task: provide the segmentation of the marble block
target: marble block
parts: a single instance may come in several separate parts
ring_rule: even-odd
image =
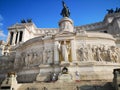
[[[36,78],[37,83],[38,82],[49,81],[50,77],[49,79],[49,75],[44,75],[38,74]]]
[[[58,78],[58,82],[72,82],[73,80],[72,79],[72,75],[70,74],[61,74],[63,75],[59,75]]]

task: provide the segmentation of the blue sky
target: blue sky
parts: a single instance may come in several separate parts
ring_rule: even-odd
[[[60,16],[60,13],[62,9],[62,5],[61,1],[63,0],[0,0],[0,37],[0,41],[1,39],[5,40],[7,36],[8,31],[7,30],[8,27],[16,23],[20,23],[21,18],[22,19],[25,19],[32,18],[33,22],[35,23],[38,28],[56,28],[58,27],[58,23],[62,16]],[[107,12],[106,9],[111,9],[111,8],[115,9],[116,7],[120,7],[120,0],[64,0],[68,7],[69,7],[71,14],[70,18],[74,21],[74,25],[77,26],[79,26],[92,23],[98,22],[103,20]]]

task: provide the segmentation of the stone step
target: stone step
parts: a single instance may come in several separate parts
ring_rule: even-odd
[[[91,82],[85,81],[81,81],[79,82],[65,83],[54,82],[48,83],[27,83],[20,86],[18,90],[27,90],[29,87],[29,90],[114,90],[113,86],[112,88],[112,83],[110,82],[105,82],[97,81]]]

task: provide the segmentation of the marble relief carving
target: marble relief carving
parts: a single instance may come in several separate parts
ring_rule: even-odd
[[[42,48],[38,49],[37,48],[35,49],[31,49],[25,52],[22,52],[20,56],[18,57],[21,59],[16,61],[21,61],[22,65],[26,67],[40,66],[38,65],[42,64],[50,64],[54,63],[53,60],[53,55],[54,53],[52,48],[50,49],[45,49],[43,50]]]
[[[22,65],[26,67],[29,67],[38,65],[43,64],[43,53],[42,55],[43,51],[40,47],[40,49],[34,49],[26,50],[26,52],[22,52],[20,56],[17,58],[20,58],[20,60],[15,60],[17,61],[21,61]],[[16,63],[17,63],[17,62],[16,61]]]
[[[77,57],[78,61],[103,61],[114,62],[115,62],[115,63],[120,61],[118,60],[120,56],[119,54],[120,50],[114,46],[103,46],[105,45],[101,46],[92,45],[94,46],[87,45],[89,46],[79,47],[79,49],[77,49]]]
[[[43,51],[43,64],[52,64],[53,62],[53,49],[47,49]]]

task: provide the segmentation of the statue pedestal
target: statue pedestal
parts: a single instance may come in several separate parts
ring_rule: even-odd
[[[18,90],[19,86],[16,78],[17,78],[17,74],[16,76],[15,72],[10,72],[9,74],[8,72],[7,78],[6,76],[5,81],[4,79],[0,87],[1,89],[0,90],[13,90],[13,88],[16,90]]]
[[[51,65],[53,66],[49,65],[42,65],[38,66],[40,67],[39,73],[36,78],[36,82],[40,82],[47,81],[49,82],[51,77],[51,74],[54,73],[59,73],[61,69],[59,66],[60,65]]]
[[[69,66],[71,64],[69,62],[63,61],[62,61],[60,65],[64,67],[65,66]]]
[[[72,75],[70,74],[61,74],[63,75],[59,75],[58,78],[58,82],[72,82],[73,80],[72,79]]]
[[[73,32],[74,30],[73,23],[72,19],[71,19],[67,17],[63,17],[60,21],[59,23],[60,31],[66,31]]]

